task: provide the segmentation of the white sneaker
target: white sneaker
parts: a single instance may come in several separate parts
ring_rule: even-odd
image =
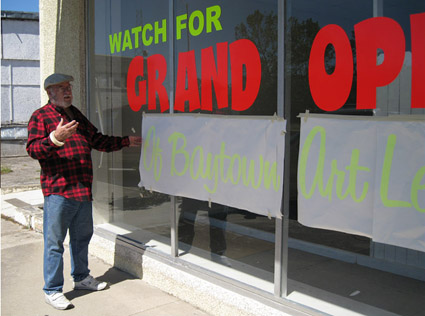
[[[220,264],[224,265],[228,267],[231,267],[232,265],[229,260],[225,255],[221,255],[213,254],[211,255],[212,261],[213,261]]]
[[[107,284],[106,282],[101,282],[97,280],[90,275],[81,281],[75,282],[74,283],[74,289],[77,290],[85,290],[98,291],[102,290],[106,288]]]
[[[65,297],[63,293],[59,292],[54,292],[56,293],[48,294],[45,293],[45,299],[46,303],[52,306],[57,309],[61,310],[65,310],[69,308],[73,307],[73,304]]]

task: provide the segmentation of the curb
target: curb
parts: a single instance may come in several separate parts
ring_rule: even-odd
[[[12,212],[7,212],[1,211],[2,217],[10,219],[24,226],[37,232],[42,233],[43,231],[43,211],[33,207],[26,207],[24,208],[16,209]]]
[[[17,204],[7,200],[4,200],[4,194],[22,192],[31,190],[27,188],[31,188],[34,190],[40,189],[40,187],[26,186],[21,187],[1,188],[1,195],[2,203],[6,202],[12,205],[14,207],[2,207],[1,212],[2,218],[10,219],[21,225],[38,232],[43,233],[43,210],[40,204],[36,205],[32,205],[25,202],[21,201]]]
[[[1,195],[5,195],[6,194],[22,192],[27,191],[37,190],[41,190],[41,186],[39,184],[36,184],[32,185],[24,185],[9,187],[2,187],[1,190]]]

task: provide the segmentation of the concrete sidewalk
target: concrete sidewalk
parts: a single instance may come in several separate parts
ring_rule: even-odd
[[[177,298],[149,285],[145,282],[115,268],[93,256],[89,257],[89,267],[93,276],[103,281],[108,282],[109,286],[106,290],[98,292],[82,291],[73,291],[72,286],[72,279],[70,275],[70,258],[68,245],[65,247],[64,262],[64,295],[71,300],[75,307],[69,310],[63,311],[56,310],[44,302],[43,282],[43,238],[41,233],[42,229],[42,208],[43,198],[39,183],[39,175],[40,169],[38,162],[28,157],[16,157],[12,158],[2,158],[1,165],[9,168],[13,171],[1,176],[1,211],[2,215],[1,226],[1,316],[52,316],[57,315],[124,316],[128,315],[137,316],[147,315],[152,316],[170,315],[177,316],[184,316],[191,315],[204,316],[208,314]],[[6,217],[17,221],[5,220]]]
[[[1,316],[67,315],[116,316],[168,315],[179,316],[195,315],[199,316],[207,314],[186,303],[127,274],[104,263],[91,255],[89,259],[91,274],[100,280],[108,282],[109,288],[103,291],[96,292],[84,291],[76,291],[72,289],[72,279],[70,275],[70,260],[68,247],[65,248],[64,263],[64,275],[65,279],[64,292],[65,296],[72,301],[75,307],[66,311],[59,311],[44,303],[42,268],[43,248],[43,239],[41,234],[10,221],[2,219],[1,224],[1,281],[2,285],[1,298]]]
[[[205,279],[199,278],[181,268],[175,268],[152,256],[153,252],[144,253],[137,250],[129,243],[118,242],[103,231],[98,244],[93,240],[91,246],[92,252],[100,257],[89,257],[93,276],[110,283],[110,288],[100,292],[72,291],[69,251],[65,250],[64,292],[76,307],[66,311],[57,311],[44,302],[42,270],[43,243],[41,234],[42,226],[42,210],[43,196],[40,189],[34,189],[34,174],[36,167],[28,156],[21,159],[12,159],[7,162],[13,171],[8,178],[2,176],[1,213],[22,225],[2,220],[2,315],[95,315],[148,315],[153,316],[208,315],[193,306],[201,308],[215,315],[324,315],[397,315],[412,316],[425,315],[425,285],[420,269],[413,270],[417,279],[373,269],[373,258],[357,257],[364,261],[362,266],[300,250],[296,247],[290,248],[288,285],[291,290],[287,300],[282,300],[277,303],[270,299],[265,303],[252,299],[239,289],[234,292],[216,283],[213,276],[205,274]],[[195,257],[197,267],[211,263],[199,257]],[[130,269],[131,275],[114,268],[111,264]],[[162,291],[159,288],[181,297],[192,305]],[[12,174],[20,179],[18,187],[14,185]],[[143,275],[142,280],[132,275]],[[214,271],[212,266],[206,269]],[[109,265],[98,258],[103,258]],[[158,241],[155,246],[162,244]]]
[[[40,166],[38,161],[33,159],[28,156],[21,157],[1,157],[1,168],[9,171],[1,175],[1,188],[2,194],[7,194],[5,193],[24,191],[38,189],[40,188]]]

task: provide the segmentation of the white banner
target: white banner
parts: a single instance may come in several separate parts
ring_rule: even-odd
[[[304,225],[329,229],[333,229],[370,237],[372,233],[372,216],[373,196],[370,192],[374,185],[374,174],[373,169],[376,158],[374,137],[376,129],[371,121],[355,121],[315,118],[309,117],[307,121],[302,120],[298,172],[298,220]]]
[[[376,179],[373,230],[373,241],[390,244],[418,250],[425,251],[425,121],[406,121],[404,122],[378,122],[377,133],[377,167],[375,171]]]
[[[325,115],[311,115],[301,117],[301,133],[298,169],[298,218],[301,223],[307,226],[334,230],[366,236],[378,242],[425,251],[425,120],[415,119],[397,121],[389,119],[375,118],[356,118]]]
[[[141,185],[147,189],[172,195],[214,202],[250,211],[259,214],[276,217],[280,217],[283,186],[284,139],[286,128],[286,121],[277,117],[243,117],[191,114],[144,114],[142,125],[142,133],[143,141],[140,164]]]

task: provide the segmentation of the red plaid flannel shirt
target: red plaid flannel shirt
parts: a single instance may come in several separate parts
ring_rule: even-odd
[[[54,131],[62,118],[64,119],[63,125],[72,121],[61,107],[49,103],[44,106],[33,113],[28,125],[28,142],[26,148],[29,155],[33,158],[39,160],[41,168],[40,180],[44,196],[48,196],[54,194],[81,201],[92,201],[92,195],[91,189],[93,177],[91,154],[91,149],[108,152],[119,150],[124,147],[129,145],[129,137],[121,137],[107,136],[98,132],[96,127],[74,106],[70,107],[75,119],[79,124],[76,133],[65,141],[63,146],[56,146],[51,140],[49,136],[52,131]]]

